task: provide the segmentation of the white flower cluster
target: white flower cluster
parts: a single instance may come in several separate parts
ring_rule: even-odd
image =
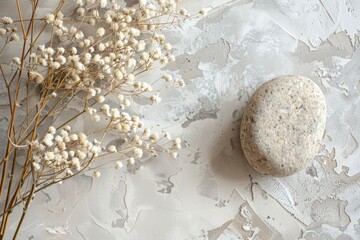
[[[33,53],[30,57],[30,71],[34,81],[38,84],[42,83],[46,85],[43,81],[46,77],[39,77],[39,66],[52,69],[58,80],[52,82],[56,83],[61,82],[61,87],[67,89],[75,87],[89,89],[96,85],[105,86],[110,91],[125,92],[129,94],[146,96],[151,102],[156,103],[160,102],[158,90],[153,88],[151,83],[138,81],[136,76],[153,68],[162,67],[175,60],[175,57],[171,54],[172,46],[165,41],[165,36],[156,32],[163,24],[163,16],[179,17],[185,14],[177,12],[175,1],[159,1],[158,6],[142,0],[138,8],[122,8],[115,6],[102,14],[98,9],[107,5],[105,1],[77,1],[78,6],[77,10],[78,18],[87,23],[83,28],[94,28],[94,35],[88,35],[76,25],[66,26],[63,21],[63,15],[60,11],[56,14],[49,14],[43,19],[46,23],[54,25],[56,34],[61,42],[70,42],[72,47],[66,48],[61,47],[55,48],[39,45],[37,54]],[[184,86],[184,81],[169,77],[161,78],[164,84],[171,83],[175,86]]]
[[[2,51],[8,43],[13,42],[19,41],[19,36],[17,33],[18,29],[15,27],[11,27],[11,26],[13,23],[13,19],[9,17],[3,17],[1,18],[0,31],[0,40],[2,40],[4,41],[2,49],[0,52],[1,53]],[[21,63],[21,61],[19,57],[16,57],[12,59],[12,63],[16,65],[20,65]]]
[[[152,133],[150,129],[144,127],[144,125],[137,116],[131,116],[124,112],[120,113],[104,104],[101,108],[102,114],[113,118],[111,122],[110,128],[119,132],[119,136],[122,136],[123,145],[118,146],[112,145],[105,147],[97,139],[83,133],[74,133],[69,125],[58,132],[52,125],[48,130],[44,137],[31,143],[32,153],[32,168],[37,172],[57,173],[58,178],[69,176],[86,168],[93,159],[104,157],[110,154],[117,154],[115,165],[116,170],[124,166],[123,160],[128,164],[134,164],[136,160],[142,158],[145,151],[152,156],[157,156],[159,151],[167,153],[175,159],[178,155],[177,151],[181,148],[181,140],[178,138],[172,140],[169,133],[164,133],[163,137],[160,138],[158,133],[154,132]],[[96,114],[97,110],[89,110],[91,115]],[[101,174],[97,170],[95,175]]]
[[[44,170],[48,171],[61,172],[68,176],[73,174],[74,171],[80,171],[84,166],[85,161],[98,156],[101,152],[100,142],[95,139],[92,141],[89,140],[87,135],[83,133],[75,134],[77,133],[72,133],[71,127],[67,126],[59,132],[53,127],[51,126],[40,141],[35,141],[31,144],[33,156],[32,166],[35,171],[39,171]]]
[[[159,134],[145,127],[140,118],[129,114],[125,109],[130,106],[132,96],[144,97],[154,104],[159,103],[161,99],[159,92],[167,85],[178,87],[184,86],[184,81],[167,74],[158,79],[141,81],[138,76],[155,68],[161,68],[174,61],[175,57],[171,54],[172,46],[159,31],[163,26],[174,24],[181,19],[192,18],[185,9],[179,9],[174,0],[167,1],[163,0],[150,1],[142,0],[134,8],[124,8],[112,1],[102,0],[77,0],[76,16],[74,21],[65,21],[65,17],[60,11],[48,14],[42,19],[44,23],[52,27],[57,44],[43,45],[38,45],[36,50],[29,54],[29,59],[27,67],[29,79],[43,89],[48,89],[44,93],[53,98],[64,99],[65,94],[73,93],[81,96],[84,107],[85,118],[91,119],[99,128],[86,133],[80,133],[72,132],[70,126],[58,130],[53,127],[41,138],[32,143],[32,168],[38,172],[51,172],[56,175],[60,173],[64,176],[69,176],[86,168],[96,158],[114,159],[116,169],[122,168],[126,164],[133,164],[145,155],[157,156],[159,152],[165,152],[175,159],[178,155],[178,151],[181,147],[181,142],[179,138],[172,139],[169,133]],[[107,145],[103,137],[110,131],[123,141],[121,145]],[[14,58],[12,63],[20,65],[21,59]],[[93,176],[100,177],[101,173],[96,169]],[[118,100],[118,104],[113,106],[114,96]],[[207,11],[203,9],[199,13],[204,16]]]
[[[177,4],[178,0],[141,0],[132,7],[125,7],[125,2],[116,0],[75,0],[75,5],[69,1],[60,0],[45,16],[35,1],[29,1],[33,3],[31,8],[20,8],[19,1],[13,1],[17,10],[18,20],[7,17],[0,18],[0,55],[6,47],[19,39],[16,26],[21,28],[22,43],[9,51],[19,51],[9,62],[11,69],[0,70],[7,89],[10,113],[7,143],[7,150],[1,162],[4,167],[3,175],[14,177],[14,184],[3,184],[8,178],[1,179],[0,196],[3,191],[7,192],[5,198],[11,200],[3,209],[3,219],[8,219],[15,206],[23,204],[21,217],[14,229],[14,238],[16,238],[30,203],[37,192],[84,172],[91,171],[96,179],[102,176],[100,170],[104,164],[113,164],[114,169],[120,169],[126,166],[128,170],[137,169],[145,159],[164,154],[176,159],[182,146],[181,138],[171,138],[170,133],[157,131],[145,125],[145,121],[133,114],[129,107],[140,99],[146,101],[148,105],[160,103],[161,99],[160,92],[169,87],[184,87],[184,81],[167,74],[160,74],[162,68],[176,59],[172,53],[173,47],[161,32],[162,27],[178,25],[183,20],[207,14],[205,8],[190,16],[185,9],[178,8]],[[3,220],[1,234],[5,232],[8,222]],[[63,14],[61,10],[73,8],[69,14]],[[24,163],[14,168],[12,163]]]
[[[6,38],[7,43],[8,42],[17,41],[19,40],[19,37],[17,33],[15,33],[19,30],[15,27],[13,27],[9,26],[13,23],[13,19],[9,17],[3,17],[1,20],[2,25],[0,28],[0,38]]]
[[[181,148],[181,140],[178,138],[172,141],[169,133],[165,133],[163,137],[159,139],[159,134],[155,132],[152,133],[150,129],[146,128],[144,124],[138,116],[132,116],[123,110],[130,105],[130,100],[121,94],[117,94],[117,98],[119,102],[119,107],[112,108],[109,104],[103,103],[105,99],[101,94],[98,98],[98,102],[102,103],[98,108],[94,107],[89,107],[85,110],[90,116],[93,121],[98,122],[102,120],[109,120],[108,129],[111,129],[112,133],[117,133],[118,136],[122,136],[122,140],[126,143],[126,152],[122,151],[123,146],[119,149],[113,145],[107,148],[108,153],[122,152],[122,156],[129,159],[129,163],[133,162],[132,158],[141,158],[143,155],[143,151],[145,151],[151,155],[157,156],[158,151],[166,152],[176,159],[177,153],[175,152]],[[93,90],[92,93],[96,93],[96,90]]]

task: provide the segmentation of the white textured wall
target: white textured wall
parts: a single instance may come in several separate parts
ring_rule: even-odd
[[[166,34],[174,46],[179,60],[168,69],[182,76],[187,84],[185,88],[164,92],[162,103],[155,108],[141,105],[135,106],[135,111],[145,115],[149,124],[158,125],[175,135],[179,135],[186,141],[179,159],[173,160],[163,156],[145,161],[134,174],[116,171],[109,167],[103,169],[101,178],[95,180],[90,174],[81,176],[37,194],[21,233],[21,239],[82,239],[91,240],[106,239],[177,240],[202,239],[258,239],[291,240],[295,239],[340,240],[360,239],[360,151],[357,144],[360,139],[360,100],[359,96],[360,70],[359,30],[360,26],[360,0],[201,0],[197,1],[189,0],[182,3],[193,12],[201,7],[211,8],[209,15],[200,21],[188,23],[181,29],[170,29]],[[239,120],[249,97],[260,84],[274,77],[285,74],[300,74],[313,79],[325,93],[328,106],[328,124],[322,152],[305,170],[293,176],[282,179],[261,176],[252,170],[245,161],[239,146]],[[0,3],[2,15],[9,0]],[[0,123],[7,121],[2,114]]]

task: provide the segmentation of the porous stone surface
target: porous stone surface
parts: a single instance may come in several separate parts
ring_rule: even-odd
[[[263,174],[281,177],[289,176],[302,169],[314,158],[319,148],[319,143],[323,137],[326,123],[326,104],[324,96],[320,88],[311,80],[305,77],[292,75],[279,77],[269,81],[264,84],[254,93],[249,102],[242,119],[241,128],[241,143],[246,158],[252,167]]]

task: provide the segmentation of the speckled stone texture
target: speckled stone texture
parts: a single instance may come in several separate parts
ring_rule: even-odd
[[[319,143],[323,137],[326,123],[326,104],[324,96],[320,88],[311,80],[305,77],[299,76],[283,76],[267,82],[258,89],[251,98],[243,116],[241,126],[241,142],[244,153],[251,166],[255,168],[258,172],[268,175],[280,177],[289,176],[302,169],[314,158],[319,148]]]

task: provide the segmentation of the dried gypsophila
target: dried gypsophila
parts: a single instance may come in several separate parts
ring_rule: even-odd
[[[94,35],[86,35],[74,25],[64,26],[63,16],[60,12],[46,15],[44,21],[49,24],[53,24],[54,30],[61,43],[65,41],[72,41],[72,46],[68,48],[60,47],[56,49],[42,45],[38,45],[37,54],[33,53],[30,57],[29,71],[36,83],[44,86],[51,91],[55,88],[57,93],[61,90],[65,91],[74,88],[87,92],[87,96],[83,99],[85,104],[92,106],[85,109],[86,113],[90,115],[92,120],[96,122],[102,121],[101,115],[112,120],[108,127],[124,133],[136,129],[126,118],[119,118],[120,113],[130,104],[129,96],[143,96],[148,93],[147,98],[154,103],[160,103],[159,89],[153,89],[152,84],[135,80],[136,76],[155,67],[164,66],[175,59],[170,52],[172,48],[163,35],[156,33],[155,29],[164,24],[156,15],[173,15],[173,18],[186,16],[183,9],[178,13],[174,2],[159,2],[157,7],[142,0],[138,9],[132,8],[119,9],[115,7],[101,15],[96,8],[106,6],[95,2],[91,3],[87,2],[85,4],[81,1],[77,10],[78,18],[92,26],[96,24],[96,30]],[[120,103],[118,108],[112,108],[107,104],[101,104],[106,100],[105,95],[100,95],[105,88],[106,94],[117,93],[117,97]],[[165,75],[160,79],[167,83],[171,83],[176,86],[183,86],[184,82],[180,80],[175,80],[169,75]],[[161,146],[161,150],[167,152],[173,157],[177,157],[176,148],[166,149]],[[51,75],[43,76],[36,71],[42,68],[47,68]],[[145,147],[153,156],[156,152],[156,147]],[[146,39],[142,34],[151,32],[151,37]],[[66,76],[59,85],[58,79],[61,79]],[[126,111],[121,114],[126,115]],[[69,165],[65,162],[65,166]]]
[[[31,19],[24,20],[20,11],[20,20],[13,21],[10,17],[2,17],[0,25],[0,38],[4,44],[2,50],[12,42],[20,40],[18,31],[14,24],[20,25],[24,47],[18,57],[14,57],[11,63],[13,76],[7,79],[0,64],[2,74],[9,93],[9,102],[11,117],[9,121],[9,144],[2,162],[4,177],[8,170],[9,158],[13,157],[12,164],[15,165],[18,148],[26,149],[19,182],[12,186],[22,191],[16,191],[10,202],[7,194],[0,235],[4,235],[5,227],[12,208],[20,203],[25,203],[24,211],[14,236],[15,239],[30,201],[36,192],[86,170],[93,170],[95,178],[102,175],[93,163],[101,159],[114,162],[115,168],[119,169],[128,164],[134,164],[145,155],[155,156],[160,152],[165,152],[176,159],[182,141],[178,138],[172,139],[169,133],[158,133],[146,128],[140,118],[129,113],[127,109],[130,105],[134,96],[142,97],[155,104],[161,101],[159,93],[164,87],[185,85],[183,81],[166,74],[153,81],[140,81],[139,76],[156,68],[160,68],[175,60],[171,53],[172,47],[159,31],[162,27],[177,24],[180,20],[187,19],[206,14],[206,10],[202,9],[199,14],[189,15],[185,9],[178,9],[174,1],[141,1],[133,8],[124,8],[117,4],[106,0],[77,0],[73,17],[69,18],[62,14],[63,0],[56,9],[40,19],[35,19],[38,0],[34,0]],[[74,131],[71,126],[77,119],[93,121],[94,128],[84,132]],[[61,121],[63,116],[68,114],[67,109],[76,99],[82,110],[74,115],[66,116],[66,121]],[[46,28],[52,33],[47,43],[38,43],[39,37]],[[106,137],[110,131],[122,144],[110,144]],[[22,103],[19,99],[18,93],[25,89],[26,96]],[[35,85],[41,90],[33,95],[28,89]],[[17,109],[23,107],[26,116],[17,115]],[[40,132],[49,121],[50,125],[45,133]],[[35,23],[43,28],[39,31],[33,27]],[[15,166],[8,175],[13,179]],[[0,199],[3,195],[4,186],[0,190]],[[5,186],[3,177],[0,185]],[[12,192],[10,186],[8,192]],[[26,182],[31,184],[22,185]]]

